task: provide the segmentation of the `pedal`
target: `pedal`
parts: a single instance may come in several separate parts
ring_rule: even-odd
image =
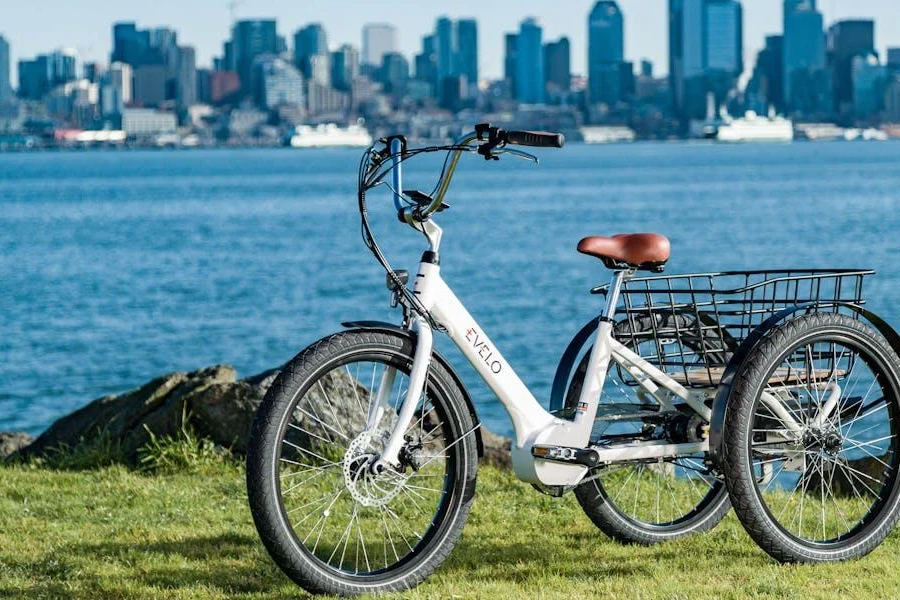
[[[599,456],[595,450],[587,448],[575,448],[558,446],[538,445],[534,445],[531,451],[533,457],[555,462],[581,465],[590,468],[597,467],[600,461]]]

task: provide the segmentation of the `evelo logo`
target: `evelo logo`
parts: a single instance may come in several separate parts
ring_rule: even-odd
[[[466,333],[466,340],[470,343],[486,366],[495,374],[499,374],[502,370],[502,362],[493,358],[493,351],[485,342],[474,328],[469,328]]]

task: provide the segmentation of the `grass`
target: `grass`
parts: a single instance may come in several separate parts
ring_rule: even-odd
[[[0,466],[0,598],[272,598],[305,597],[305,593],[287,580],[269,559],[257,538],[246,503],[242,466],[189,436],[178,440],[157,440],[143,455],[142,467],[133,470],[107,460],[102,468],[85,469],[84,461],[57,457],[43,462]],[[480,470],[476,503],[462,540],[444,567],[421,587],[398,597],[415,598],[693,598],[855,598],[900,596],[900,571],[897,567],[900,535],[894,533],[883,546],[862,561],[822,566],[783,566],[775,563],[753,544],[732,514],[712,533],[649,548],[623,546],[610,541],[591,525],[571,495],[558,500],[543,496],[505,472],[488,467]]]

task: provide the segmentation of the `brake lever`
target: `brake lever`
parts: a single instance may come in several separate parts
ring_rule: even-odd
[[[533,162],[535,164],[539,164],[539,160],[538,157],[529,153],[515,149],[512,149],[508,147],[505,147],[501,150],[495,151],[494,154],[498,156],[504,154],[508,153],[515,157],[525,160]]]

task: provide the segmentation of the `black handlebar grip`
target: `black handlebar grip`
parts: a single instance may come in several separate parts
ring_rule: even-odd
[[[506,140],[508,144],[537,147],[558,148],[563,148],[565,144],[565,138],[562,134],[558,133],[527,131],[508,131],[506,134]]]

